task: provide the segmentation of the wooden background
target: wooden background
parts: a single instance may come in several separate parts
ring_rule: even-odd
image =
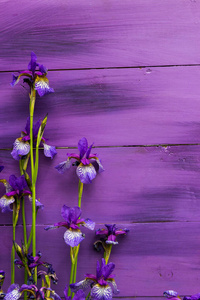
[[[35,120],[49,114],[45,135],[49,139],[49,143],[56,146],[58,154],[52,161],[40,155],[40,166],[37,190],[37,196],[45,206],[44,210],[37,215],[37,249],[43,253],[43,259],[53,264],[59,280],[56,290],[62,297],[64,287],[68,280],[70,271],[69,248],[63,241],[64,229],[45,232],[45,226],[62,220],[60,210],[63,204],[73,206],[77,204],[78,179],[73,168],[63,175],[57,173],[53,166],[66,159],[66,153],[72,151],[68,148],[77,147],[78,140],[84,136],[95,146],[94,152],[98,153],[105,169],[90,185],[84,186],[83,201],[83,217],[89,217],[96,222],[96,228],[102,227],[103,223],[115,223],[120,227],[129,227],[130,233],[119,240],[119,245],[114,247],[110,260],[116,264],[116,281],[121,292],[117,298],[130,299],[162,299],[162,292],[168,289],[175,289],[182,295],[199,293],[200,271],[200,145],[200,31],[200,0],[73,0],[51,0],[21,1],[0,0],[0,7],[0,124],[1,128],[0,143],[0,161],[5,167],[0,177],[8,179],[11,173],[19,177],[18,163],[12,159],[10,154],[13,142],[24,128],[28,114],[28,88],[22,83],[13,88],[9,85],[13,72],[25,69],[30,59],[30,54],[32,50],[38,55],[38,61],[48,67],[50,84],[56,93],[37,99]],[[12,215],[0,213],[0,235],[1,239],[0,268],[6,271],[5,290],[10,285],[10,253],[12,242]],[[95,233],[86,231],[86,238],[81,245],[78,270],[78,279],[82,279],[85,273],[95,272],[96,260],[101,258],[101,253],[94,252],[92,244],[95,240]],[[22,228],[20,219],[17,231],[17,242],[21,240]],[[27,202],[27,221],[31,224],[30,207]],[[17,283],[22,281],[22,270],[17,270]],[[4,189],[1,185],[0,194],[4,194]]]

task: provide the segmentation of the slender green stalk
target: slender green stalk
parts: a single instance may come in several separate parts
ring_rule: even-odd
[[[78,206],[81,208],[82,195],[83,191],[83,184],[79,179],[78,193]]]
[[[35,168],[34,164],[33,145],[33,120],[35,103],[36,93],[36,92],[33,86],[31,89],[30,100],[30,153],[31,165],[32,185],[32,250],[33,256],[36,256],[36,204],[35,206],[36,199],[36,195],[35,182],[36,184],[35,177],[35,173],[34,175]],[[37,282],[37,271],[35,267],[34,279],[36,285]]]
[[[14,245],[13,243],[11,254],[11,283],[12,285],[15,281],[15,266],[14,262],[15,258],[15,250]],[[13,210],[13,242],[15,241],[15,237],[16,227],[15,221],[16,215],[15,216],[16,212],[14,208]]]

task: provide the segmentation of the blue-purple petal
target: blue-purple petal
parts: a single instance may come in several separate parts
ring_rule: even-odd
[[[44,96],[46,94],[54,92],[53,88],[50,88],[48,78],[47,80],[46,76],[37,76],[35,82],[35,91],[36,89],[40,97]]]
[[[59,164],[55,167],[57,171],[61,174],[62,174],[67,170],[70,168],[72,163],[71,164],[71,159],[69,158],[66,160],[68,161],[64,161]]]
[[[102,268],[102,274],[105,280],[108,278],[113,271],[115,267],[115,264],[111,262],[112,263],[108,263],[107,265],[105,264]]]
[[[11,86],[15,86],[18,82],[19,81],[18,78],[19,76],[14,75],[16,74],[12,74],[12,80],[11,84],[10,82]]]
[[[80,153],[80,160],[81,160],[87,151],[88,147],[88,143],[86,138],[84,136],[83,138],[79,140],[78,144],[78,148]]]
[[[21,294],[19,291],[19,285],[17,284],[12,284],[8,289],[6,296],[5,295],[4,300],[18,300],[20,298]]]
[[[73,298],[73,300],[85,300],[86,298],[85,299],[85,294],[82,289],[81,289],[77,291]]]
[[[43,211],[44,206],[39,200],[35,199],[35,205],[37,209],[42,209]],[[30,194],[28,197],[30,202],[32,203],[32,198]]]
[[[47,73],[47,69],[44,65],[40,64],[38,64],[39,68],[39,71],[44,75]]]
[[[13,211],[12,210],[10,207],[11,204],[15,202],[15,201],[14,197],[7,197],[5,194],[4,196],[0,198],[0,207],[2,211],[2,213],[9,212]]]
[[[95,284],[91,290],[91,299],[98,300],[111,300],[112,298],[112,288],[108,285],[105,286],[105,285],[102,286],[98,284]]]
[[[17,138],[19,139],[16,139],[13,145],[13,151],[11,153],[12,157],[16,160],[18,160],[23,156],[27,155],[30,151],[30,146],[29,142],[21,140],[23,139],[21,138]]]
[[[178,295],[178,293],[176,291],[172,290],[168,290],[164,292],[163,295],[168,298],[177,297]]]
[[[65,243],[72,247],[78,246],[84,238],[85,238],[83,233],[80,230],[76,229],[71,229],[71,228],[67,230],[64,234],[64,239]]]
[[[31,52],[31,60],[28,65],[28,70],[33,72],[34,73],[37,65],[36,61],[37,63],[37,57],[35,53],[33,52]]]
[[[96,176],[96,171],[93,165],[91,164],[87,165],[83,165],[82,163],[80,164],[79,165],[76,170],[77,175],[82,183],[87,184],[91,183],[92,181]]]
[[[84,291],[88,289],[89,288],[91,283],[94,282],[94,281],[88,278],[85,279],[79,282],[72,284],[70,284],[71,291],[73,292],[77,292],[78,290],[82,290]]]
[[[75,206],[71,208],[70,207],[69,214],[69,218],[68,216],[70,223],[76,224],[77,221],[81,215],[82,212],[80,207],[76,206]]]
[[[117,286],[115,280],[112,278],[108,278],[110,279],[107,279],[108,284],[111,286],[112,290],[115,295],[119,294],[120,291],[117,289]]]
[[[92,221],[92,220],[88,218],[84,220],[84,222],[83,226],[91,230],[94,230],[95,226],[95,222]]]
[[[44,154],[46,157],[50,157],[52,160],[53,158],[57,153],[55,146],[51,146],[46,144],[47,143],[43,143],[44,149]]]

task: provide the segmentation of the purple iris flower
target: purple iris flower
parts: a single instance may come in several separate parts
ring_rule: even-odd
[[[25,71],[20,72],[19,76],[17,76],[13,74],[13,79],[11,83],[11,86],[15,86],[19,81],[22,76],[24,76],[25,77],[24,82],[26,82],[38,92],[39,96],[43,96],[46,94],[54,92],[53,88],[50,88],[49,83],[49,81],[46,76],[47,74],[47,70],[44,66],[44,65],[37,63],[37,57],[35,53],[31,51],[31,60],[28,65],[28,70],[23,70]]]
[[[9,183],[7,180],[3,179],[0,180],[4,185],[6,189],[6,193],[0,199],[0,207],[3,213],[6,212],[12,211],[12,208],[11,210],[10,205],[16,201],[16,199],[20,199],[25,196],[28,196],[30,201],[32,200],[31,196],[31,192],[25,189],[27,187],[27,183],[25,179],[24,175],[21,176],[17,178],[15,175],[11,175],[9,178]],[[43,206],[37,199],[36,203],[36,207],[38,208],[42,208]]]
[[[57,293],[50,288],[43,287],[39,289],[34,285],[29,285],[23,284],[21,287],[17,284],[12,284],[8,289],[7,293],[4,299],[7,300],[18,300],[25,291],[29,292],[33,295],[34,299],[39,300],[52,299],[57,300],[61,300],[61,299]],[[47,297],[45,292],[50,290],[51,298]]]
[[[112,245],[118,244],[118,241],[116,239],[117,235],[126,235],[129,231],[129,229],[118,229],[116,226],[116,224],[111,225],[107,224],[104,225],[108,228],[107,229],[101,228],[103,229],[99,229],[96,231],[96,235],[105,235],[105,243],[108,244],[114,244]]]
[[[62,162],[55,167],[59,173],[63,174],[66,170],[70,168],[72,164],[72,159],[75,159],[76,161],[75,165],[77,165],[76,173],[82,183],[88,184],[92,182],[92,180],[96,177],[97,171],[100,173],[104,171],[104,169],[99,158],[98,158],[96,154],[91,154],[91,152],[93,144],[88,148],[88,144],[87,140],[84,136],[78,143],[78,149],[80,153],[79,155],[74,153],[67,154],[67,161]]]
[[[115,263],[110,263],[106,265],[104,259],[102,259],[102,261],[101,268],[99,263],[97,260],[97,265],[96,276],[92,274],[85,274],[86,278],[78,283],[70,284],[70,289],[71,287],[72,292],[76,292],[81,289],[84,291],[91,287],[91,299],[98,300],[108,300],[112,299],[113,294],[117,294],[120,292],[117,288],[116,282],[111,274],[113,271],[115,267]]]
[[[14,143],[13,146],[13,150],[11,153],[12,157],[16,160],[20,160],[22,158],[30,152],[30,119],[28,116],[26,126],[25,125],[25,130],[21,132],[21,137],[17,138]],[[51,157],[51,160],[57,154],[56,149],[54,146],[47,145],[46,142],[46,140],[43,136],[42,141],[41,139],[44,149],[44,155],[47,157]],[[41,125],[42,120],[40,119],[34,124],[33,129],[33,139],[35,143],[36,144],[38,132]]]
[[[48,226],[44,229],[47,230],[62,227],[68,228],[67,229],[64,234],[64,239],[65,243],[72,247],[78,246],[85,236],[80,230],[79,227],[81,225],[91,230],[94,230],[95,224],[96,223],[89,219],[80,219],[81,213],[82,213],[81,209],[77,206],[75,206],[71,208],[65,205],[62,206],[61,213],[62,216],[65,220],[65,222],[60,222],[56,223],[52,226]]]
[[[179,297],[177,292],[172,290],[168,290],[163,293],[163,295],[168,299],[175,300],[179,300],[182,298]]]

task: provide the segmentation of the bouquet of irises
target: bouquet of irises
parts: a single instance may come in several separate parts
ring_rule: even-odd
[[[52,265],[42,259],[42,254],[36,250],[36,219],[38,211],[45,207],[36,196],[36,188],[39,166],[39,147],[43,147],[45,156],[53,159],[57,152],[55,147],[48,144],[44,136],[44,132],[46,127],[48,116],[34,122],[34,113],[37,94],[41,97],[55,91],[49,85],[49,81],[47,77],[47,70],[45,66],[37,62],[37,56],[32,52],[28,68],[17,75],[13,75],[11,86],[15,86],[23,77],[23,82],[27,84],[30,90],[29,97],[29,115],[26,121],[25,127],[20,136],[15,139],[13,144],[12,157],[19,162],[19,166],[20,176],[10,175],[9,179],[0,179],[5,188],[4,194],[0,199],[0,206],[2,213],[12,213],[13,227],[13,245],[11,251],[11,284],[6,294],[2,288],[5,276],[5,272],[1,269],[0,274],[0,299],[9,300],[13,299],[17,300],[23,295],[25,299],[53,299],[57,300],[61,298],[52,287],[52,283],[56,284],[58,279]],[[66,300],[72,299],[77,300],[89,299],[98,300],[110,300],[114,295],[119,293],[114,277],[113,272],[115,268],[115,263],[109,262],[112,246],[118,244],[117,235],[126,235],[129,230],[125,229],[117,228],[115,224],[105,224],[105,228],[96,230],[96,235],[100,237],[94,244],[94,249],[98,250],[103,249],[104,253],[101,262],[97,261],[96,274],[86,274],[84,279],[80,282],[76,282],[78,256],[81,241],[86,237],[81,230],[81,225],[90,230],[95,230],[95,222],[89,218],[82,218],[81,204],[84,184],[90,184],[97,174],[104,171],[101,161],[97,154],[92,153],[93,144],[89,146],[87,139],[84,137],[78,141],[78,153],[68,153],[66,160],[54,167],[61,175],[72,166],[76,168],[78,191],[78,203],[73,208],[65,205],[61,208],[61,215],[64,220],[43,228],[47,230],[65,227],[64,241],[69,247],[69,252],[71,260],[70,281],[66,286],[63,292]],[[32,223],[30,234],[27,234],[26,212],[25,207],[27,204],[26,199],[28,199],[32,208]],[[20,211],[22,215],[23,225],[23,240],[20,245],[16,239],[16,232]],[[18,286],[15,271],[16,267],[24,269],[24,284]],[[27,169],[29,162],[31,167],[31,175],[28,174]],[[0,173],[4,168],[4,166],[0,166]],[[37,286],[40,280],[40,287]]]

